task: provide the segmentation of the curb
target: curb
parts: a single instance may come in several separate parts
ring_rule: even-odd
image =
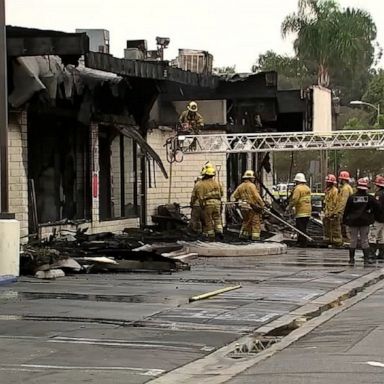
[[[2,275],[4,276],[0,276],[0,286],[5,285],[6,285],[17,282],[17,277],[12,275]]]
[[[333,290],[309,302],[303,306],[255,330],[253,334],[246,335],[219,349],[204,358],[194,361],[167,373],[149,382],[153,384],[193,384],[197,382],[201,384],[219,384],[224,383],[242,372],[290,345],[329,319],[348,308],[377,290],[384,286],[384,268],[367,274]],[[260,336],[268,336],[287,328],[292,329],[290,333],[282,338],[280,342],[274,344],[269,348],[257,354],[249,354],[236,360],[228,356],[241,345],[249,344]],[[361,293],[364,289],[368,289],[366,293]],[[343,304],[346,299],[350,302]],[[373,285],[380,283],[379,287]],[[360,292],[361,296],[355,296]]]

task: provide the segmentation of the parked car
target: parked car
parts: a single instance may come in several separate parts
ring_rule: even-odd
[[[325,194],[323,193],[312,193],[311,195],[312,215],[316,217],[320,217],[321,212],[323,211],[324,199]]]

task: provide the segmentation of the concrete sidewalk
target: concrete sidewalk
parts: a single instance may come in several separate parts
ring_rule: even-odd
[[[364,383],[375,384],[382,384],[384,380],[384,288],[371,296],[343,312],[286,349],[249,369],[228,382],[232,384],[302,384],[327,384],[331,383],[346,384],[360,384]]]

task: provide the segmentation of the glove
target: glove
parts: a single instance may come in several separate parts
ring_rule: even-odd
[[[250,205],[254,212],[258,213],[262,213],[263,209],[259,206],[256,204],[250,204]]]

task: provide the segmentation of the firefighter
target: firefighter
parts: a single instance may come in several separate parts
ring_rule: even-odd
[[[203,224],[203,236],[210,241],[215,241],[215,234],[219,239],[223,239],[223,228],[221,214],[221,199],[223,194],[221,185],[213,178],[216,174],[216,170],[211,164],[207,164],[204,169],[203,173],[203,178],[196,187],[196,195],[199,201],[200,206],[202,210]]]
[[[371,263],[372,261],[368,237],[369,233],[369,226],[374,223],[375,219],[380,212],[380,206],[376,199],[367,192],[369,188],[368,186],[369,182],[368,178],[362,178],[357,181],[357,192],[351,195],[348,199],[344,210],[343,221],[349,228],[351,238],[349,252],[349,263],[354,265],[355,259],[355,252],[359,238],[364,257],[364,263]]]
[[[247,170],[242,177],[243,181],[237,188],[232,195],[233,199],[240,201],[240,205],[241,212],[243,217],[242,225],[239,237],[242,239],[255,241],[260,240],[261,224],[261,214],[264,207],[264,203],[254,183],[255,179],[255,175],[253,170]],[[246,203],[242,206],[241,203]]]
[[[203,177],[204,169],[203,167],[201,174],[195,179],[195,183],[191,196],[190,204],[191,210],[191,219],[189,225],[191,230],[197,234],[201,234],[202,232],[202,212],[198,198],[196,193],[196,189]]]
[[[288,211],[294,210],[295,217],[296,223],[296,228],[302,232],[306,234],[307,232],[307,227],[311,214],[312,209],[311,204],[311,193],[310,189],[307,185],[305,175],[302,173],[297,173],[294,179],[296,185],[294,189],[291,194],[289,204],[287,208]],[[297,244],[301,247],[305,247],[307,243],[307,239],[303,236],[299,234],[297,240]]]
[[[353,190],[350,184],[350,175],[348,171],[340,171],[338,178],[340,184],[339,188],[338,203],[337,211],[338,219],[340,223],[340,230],[342,234],[343,240],[345,242],[350,242],[350,235],[347,226],[343,224],[342,218],[344,213],[344,211],[348,198],[353,194]]]
[[[192,101],[187,105],[187,109],[180,114],[179,119],[179,123],[184,131],[194,134],[200,134],[200,129],[204,127],[204,121],[202,115],[198,113],[198,107],[196,102]]]
[[[324,240],[328,241],[330,245],[333,245],[338,247],[343,245],[343,242],[341,234],[341,221],[339,216],[337,212],[338,204],[338,190],[336,186],[337,182],[336,176],[332,174],[328,174],[326,178],[326,185],[324,203],[325,206],[324,209],[323,227],[324,231]]]
[[[376,245],[378,252],[377,258],[383,261],[384,257],[384,176],[378,175],[375,180],[375,184],[377,188],[375,193],[375,197],[380,206],[381,210],[377,216],[376,214],[375,221],[375,231],[374,236],[375,234]],[[376,249],[375,252],[376,254]]]

